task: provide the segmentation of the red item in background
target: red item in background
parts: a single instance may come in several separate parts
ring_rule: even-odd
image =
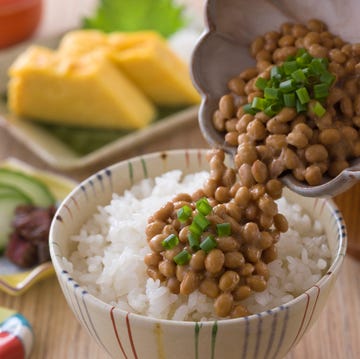
[[[23,359],[25,358],[25,354],[23,346],[20,339],[12,334],[7,332],[0,332],[0,358],[7,359]]]
[[[24,40],[31,36],[36,29],[40,21],[42,12],[42,0],[0,0],[0,49],[15,44]]]

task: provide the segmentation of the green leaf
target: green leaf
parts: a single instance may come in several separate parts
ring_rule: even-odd
[[[83,22],[83,28],[90,29],[97,29],[106,32],[112,32],[116,31],[127,32],[147,30],[152,30],[158,32],[165,37],[168,37],[186,25],[183,6],[176,5],[173,0],[100,0],[99,5],[93,17],[85,18]]]

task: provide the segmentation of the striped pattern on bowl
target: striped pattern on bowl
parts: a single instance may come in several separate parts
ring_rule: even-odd
[[[146,155],[121,162],[98,172],[82,183],[70,194],[62,204],[52,225],[50,236],[50,246],[53,263],[65,297],[77,319],[104,351],[114,358],[165,359],[200,359],[204,358],[219,359],[252,358],[281,358],[297,343],[318,317],[324,306],[339,271],[346,250],[346,230],[340,213],[331,200],[304,198],[285,190],[285,197],[291,202],[296,202],[310,213],[322,223],[326,231],[333,260],[328,272],[312,287],[289,303],[264,312],[243,318],[199,323],[159,320],[146,317],[120,310],[99,300],[82,288],[62,267],[62,257],[68,257],[73,249],[68,237],[77,233],[82,225],[96,210],[97,206],[109,203],[113,192],[120,194],[135,183],[144,178],[154,177],[172,169],[182,169],[185,174],[207,169],[206,150],[177,150]]]

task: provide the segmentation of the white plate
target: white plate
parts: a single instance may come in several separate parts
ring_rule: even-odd
[[[50,130],[46,129],[42,126],[30,121],[21,121],[8,112],[6,105],[6,85],[8,81],[7,71],[9,67],[14,60],[30,43],[28,42],[5,51],[0,51],[0,126],[8,130],[9,133],[26,146],[34,153],[49,165],[54,168],[61,170],[67,170],[84,168],[94,164],[116,153],[120,153],[125,150],[130,150],[145,143],[150,143],[167,134],[190,123],[197,121],[198,106],[192,106],[168,116],[162,118],[147,127],[143,129],[131,132],[116,139],[104,145],[93,151],[83,155],[76,152],[65,143],[56,137]],[[52,48],[56,47],[61,37],[57,36],[52,38],[32,42]],[[11,121],[7,120],[11,117]]]

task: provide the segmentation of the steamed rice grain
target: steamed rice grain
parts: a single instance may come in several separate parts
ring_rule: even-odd
[[[176,320],[207,320],[216,318],[213,308],[213,300],[197,291],[187,296],[173,294],[161,283],[148,277],[143,259],[145,254],[150,252],[146,240],[145,230],[147,218],[176,194],[183,192],[192,193],[202,186],[208,176],[208,172],[201,172],[183,177],[182,172],[176,169],[154,179],[145,179],[120,196],[115,193],[109,205],[102,207],[84,224],[79,233],[71,238],[77,244],[77,248],[68,259],[63,259],[65,267],[73,278],[90,293],[108,303],[124,310],[156,318]],[[289,204],[284,197],[277,201],[280,212],[285,214],[289,223],[289,231],[281,234],[278,244],[278,259],[268,264],[270,276],[266,290],[251,296],[243,302],[253,314],[285,303],[299,295],[318,281],[328,268],[331,256],[324,231],[320,222],[311,218],[298,204]]]

